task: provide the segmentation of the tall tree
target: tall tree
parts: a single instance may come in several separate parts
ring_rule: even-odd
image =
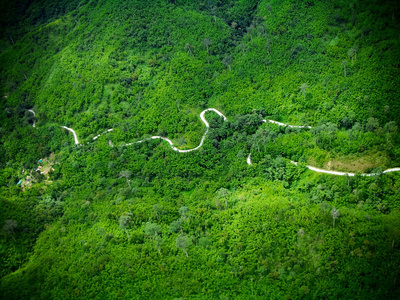
[[[270,55],[271,49],[271,43],[270,39],[267,39],[265,45],[264,44],[264,48],[268,53],[268,55]]]
[[[329,122],[327,123],[326,124],[326,129],[329,135],[329,137],[330,145],[332,143],[332,139],[335,135],[338,129],[336,124]]]
[[[163,211],[163,207],[158,204],[155,204],[153,207],[154,212],[158,220],[159,220],[160,216],[161,213],[162,215]]]
[[[157,236],[160,232],[161,234],[161,226],[155,223],[147,222],[145,226],[145,233],[150,236]]]
[[[161,236],[158,235],[154,237],[154,240],[156,244],[156,247],[160,256],[162,255],[161,251],[161,247],[163,242],[163,240]]]
[[[125,171],[121,171],[119,175],[121,177],[125,178],[128,184],[129,188],[131,188],[130,182],[129,182],[130,180],[129,179],[132,173],[132,172],[128,170],[123,170]]]
[[[306,92],[309,86],[305,83],[303,83],[300,87],[300,91],[303,95],[305,100],[306,94]]]
[[[273,64],[272,63],[272,61],[268,59],[265,59],[264,62],[266,66],[267,70],[269,70],[269,65]]]
[[[3,234],[7,236],[9,236],[15,241],[16,241],[14,237],[15,233],[15,229],[16,229],[18,225],[17,221],[10,219],[8,220],[6,220],[2,229]]]
[[[252,23],[248,28],[247,26],[246,30],[250,35],[251,41],[253,37],[253,35],[255,28],[254,24]]]
[[[347,70],[346,66],[348,62],[347,60],[343,60],[342,63],[342,64],[344,68],[344,77],[348,76],[347,75]]]
[[[130,236],[127,230],[128,226],[129,228],[129,223],[131,219],[131,217],[127,215],[123,215],[125,216],[121,216],[119,220],[119,227],[124,230],[127,235],[129,241],[130,237]]]
[[[182,219],[186,221],[187,220],[188,212],[189,212],[189,208],[186,206],[184,206],[179,209],[179,213],[181,214]]]
[[[231,72],[231,65],[233,61],[233,56],[228,55],[228,56],[225,57],[222,62],[224,64],[227,66],[228,66],[228,67]]]
[[[159,254],[160,256],[161,254],[161,247],[163,240],[163,239],[160,234],[161,232],[161,226],[155,223],[147,222],[145,226],[145,234],[149,235],[151,239],[152,239],[155,241],[157,250]]]
[[[396,135],[398,128],[396,124],[397,123],[393,121],[389,121],[391,122],[386,123],[384,127],[384,128],[386,132],[386,136],[388,142],[389,140],[390,135]]]
[[[368,118],[365,128],[368,131],[372,132],[377,129],[379,128],[379,122],[377,118],[369,117],[371,118]]]
[[[238,50],[243,52],[243,56],[244,55],[246,54],[246,50],[247,48],[246,44],[242,42],[242,44],[241,42],[238,46]]]
[[[185,254],[187,258],[189,257],[188,254],[187,250],[191,243],[191,241],[189,237],[185,235],[181,235],[176,238],[175,243],[176,247],[182,250]]]
[[[353,64],[356,59],[358,50],[359,49],[355,46],[351,48],[348,51],[348,55],[349,57],[352,61]]]
[[[189,51],[188,52],[188,55],[192,56],[193,55],[191,47],[192,49],[192,46],[188,43],[186,43],[185,46],[185,50]]]
[[[331,210],[331,214],[333,219],[333,227],[335,227],[335,220],[340,217],[340,211],[338,209],[334,208]]]
[[[203,41],[203,44],[206,48],[208,55],[209,53],[209,47],[212,43],[212,40],[211,39],[207,37],[207,39],[206,37]]]
[[[224,198],[225,206],[227,209],[228,207],[227,196],[229,196],[230,192],[228,189],[224,188],[219,188],[221,189],[217,190],[216,194],[218,198]]]
[[[173,221],[170,225],[170,233],[174,233],[179,231],[183,232],[182,226],[183,222],[183,221],[180,217],[180,219]]]

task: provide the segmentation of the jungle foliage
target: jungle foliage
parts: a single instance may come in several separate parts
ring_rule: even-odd
[[[400,167],[400,73],[399,5],[397,1],[235,0],[150,0],[21,1],[1,1],[0,69],[0,295],[2,299],[305,299],[313,298],[394,299],[400,294],[400,174],[396,172],[362,177],[365,172],[379,173],[388,168]],[[209,106],[218,109],[227,117],[226,122],[212,111],[205,114],[210,127],[203,145],[198,151],[177,154],[161,139],[124,146],[154,135],[168,137],[180,149],[190,149],[198,145],[206,129],[198,115]],[[357,173],[355,177],[320,174],[307,169],[305,165]],[[309,125],[313,128],[290,128],[262,122],[264,118],[296,125]],[[74,128],[81,144],[75,145],[72,134],[60,126]],[[246,159],[250,153],[253,164],[248,166]]]

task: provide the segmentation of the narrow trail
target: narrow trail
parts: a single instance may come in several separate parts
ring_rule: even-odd
[[[34,117],[35,118],[36,118],[36,115],[34,111],[30,109],[28,111],[32,113]],[[33,125],[31,126],[35,127],[35,125],[36,121],[34,119]]]
[[[97,135],[98,136],[93,137],[93,140],[95,140],[101,136],[103,134],[107,133],[114,130],[112,129],[114,128],[112,128],[107,130],[101,134]]]
[[[249,153],[249,154],[246,161],[248,165],[252,165],[251,158],[251,153]]]
[[[131,143],[124,144],[123,146],[130,146],[134,144],[141,143],[149,140],[156,139],[160,139],[166,141],[170,145],[171,149],[177,152],[181,153],[185,153],[197,150],[203,145],[205,139],[209,129],[209,124],[205,117],[205,112],[212,111],[216,113],[220,116],[224,118],[225,122],[227,119],[221,112],[213,108],[209,108],[204,110],[200,113],[200,117],[201,121],[205,124],[206,130],[201,139],[200,143],[197,147],[190,149],[183,150],[176,148],[171,140],[165,137],[159,136],[153,136],[149,138],[135,142]],[[306,167],[310,170],[315,172],[322,173],[339,176],[354,176],[357,174],[346,172],[333,171],[322,169],[316,168],[312,166],[307,165]],[[282,126],[293,128],[305,128],[309,129],[313,127],[309,126],[305,126],[291,125],[272,120],[262,120],[263,123],[272,123],[277,125]],[[396,172],[400,171],[400,167],[385,170],[381,173],[362,173],[358,175],[365,176],[374,176],[379,175],[383,173]],[[79,141],[76,132],[72,129],[65,126],[59,126],[69,131],[73,134],[75,143],[77,145],[79,145]],[[111,131],[113,131],[113,127],[100,134],[92,138],[94,140],[98,139],[102,135]],[[252,165],[251,158],[251,152],[247,157],[246,161],[248,165]],[[36,115],[34,111],[30,109],[29,111],[36,117]],[[291,161],[292,164],[297,165],[299,164],[297,162]],[[35,127],[35,123],[34,121],[33,127]]]
[[[335,171],[331,171],[317,168],[307,165],[306,166],[307,168],[311,170],[319,173],[323,173],[335,175],[340,176],[354,176],[357,174],[355,173],[341,172]],[[400,171],[400,168],[392,168],[384,171],[381,173],[386,173]],[[382,174],[380,173],[362,173],[359,175],[364,176],[374,176]],[[299,163],[292,161],[291,162],[291,163],[296,165]]]
[[[277,124],[277,125],[286,127],[295,128],[307,128],[309,129],[313,127],[309,126],[303,126],[291,125],[287,124],[272,120],[262,120],[262,122],[267,123],[265,122],[272,123]]]

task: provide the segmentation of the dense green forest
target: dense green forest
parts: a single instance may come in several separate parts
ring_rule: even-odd
[[[394,0],[324,0],[113,0],[0,0],[0,299],[400,299],[400,172],[382,173],[387,169],[400,167],[400,4]],[[204,134],[204,144],[193,152],[176,152],[164,139],[148,139],[155,135],[167,138],[180,150],[193,149],[201,143]],[[352,173],[356,176],[338,176],[311,171],[308,167]],[[213,111],[205,112],[208,128],[198,115],[207,108],[215,108],[226,116],[226,120]],[[307,128],[283,126],[262,120],[272,120]],[[74,129],[80,142],[75,143],[73,134],[62,126]]]

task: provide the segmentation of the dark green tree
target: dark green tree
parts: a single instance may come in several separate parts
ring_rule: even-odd
[[[384,127],[384,128],[386,132],[386,140],[389,141],[389,138],[396,135],[398,130],[398,127],[394,121],[389,121],[391,122],[386,123]]]
[[[15,233],[15,229],[19,226],[18,225],[17,221],[10,219],[8,220],[6,220],[2,229],[2,231],[5,236],[9,236],[15,241],[16,241],[14,237]]]

